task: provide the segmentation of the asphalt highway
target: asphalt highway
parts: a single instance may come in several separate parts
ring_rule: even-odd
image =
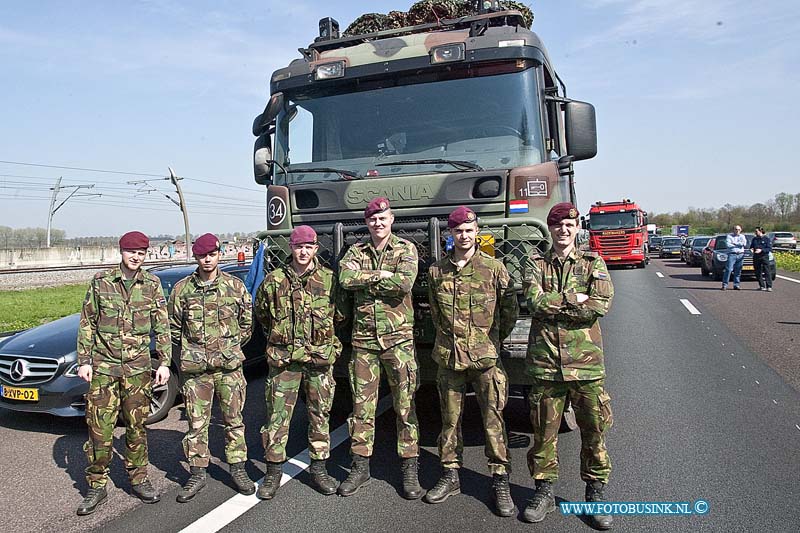
[[[797,502],[800,473],[800,371],[798,341],[800,283],[777,279],[773,294],[752,290],[756,282],[743,282],[744,291],[718,291],[718,283],[699,277],[699,269],[685,267],[675,260],[655,260],[645,269],[613,269],[616,296],[610,314],[602,320],[614,422],[606,440],[614,467],[606,497],[616,502],[708,502],[708,513],[688,516],[616,516],[615,531],[796,531],[800,518]],[[180,443],[186,423],[180,407],[150,429],[151,478],[163,492],[161,503],[145,506],[132,496],[120,457],[114,461],[108,502],[89,518],[73,515],[86,485],[82,475],[87,461],[81,450],[86,431],[84,421],[0,411],[0,437],[3,449],[0,473],[0,531],[178,531],[193,525],[197,531],[524,531],[578,531],[591,529],[581,518],[554,512],[540,525],[523,524],[519,516],[503,519],[492,514],[489,493],[491,478],[487,471],[477,403],[470,397],[463,422],[465,463],[461,473],[462,493],[437,506],[402,499],[392,409],[379,417],[371,483],[351,498],[323,497],[310,488],[305,472],[288,481],[271,502],[236,496],[223,461],[221,421],[216,415],[211,433],[212,463],[209,486],[187,505],[174,502],[178,486],[188,478]],[[513,461],[512,496],[521,512],[533,491],[525,460],[531,432],[526,401],[512,397],[506,411]],[[440,474],[435,444],[439,429],[438,401],[434,387],[423,386],[416,397],[421,427],[421,484],[430,489]],[[259,479],[265,470],[259,430],[264,414],[263,372],[250,372],[246,413],[251,478]],[[560,435],[561,478],[554,488],[558,500],[583,501],[583,484],[578,477],[580,434],[573,432]],[[287,452],[300,457],[306,448],[304,407],[298,405]],[[348,474],[348,439],[334,450],[329,469],[340,481]],[[350,398],[343,389],[337,396],[330,430],[342,433]],[[121,449],[123,429],[117,428],[117,446]],[[780,274],[800,280],[798,274]]]

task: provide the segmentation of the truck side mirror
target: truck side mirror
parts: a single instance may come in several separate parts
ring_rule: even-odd
[[[252,128],[254,136],[259,136],[265,133],[268,128],[275,120],[278,114],[284,106],[284,96],[282,92],[279,92],[272,95],[263,112],[255,118]]]
[[[565,130],[568,154],[573,156],[575,160],[583,160],[593,158],[597,153],[597,142],[596,119],[594,106],[586,102],[570,101],[565,104]]]
[[[587,221],[585,216],[581,216],[580,219],[582,229],[586,230],[590,229],[590,225],[589,221]]]
[[[273,169],[271,142],[271,132],[268,131],[257,138],[254,147],[254,178],[256,183],[260,185],[269,185],[272,183]]]

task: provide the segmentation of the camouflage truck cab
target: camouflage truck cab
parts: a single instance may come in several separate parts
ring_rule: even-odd
[[[374,196],[389,197],[395,216],[393,232],[416,243],[419,254],[419,275],[413,291],[415,306],[415,335],[423,379],[434,379],[435,366],[428,355],[435,340],[426,290],[428,265],[442,257],[448,246],[447,216],[456,206],[467,205],[479,215],[482,250],[505,262],[522,302],[522,276],[532,251],[545,248],[550,238],[544,220],[552,204],[575,200],[572,162],[596,155],[595,109],[588,103],[569,100],[538,36],[528,29],[533,16],[528,12],[505,8],[497,2],[483,2],[480,9],[465,1],[429,0],[415,4],[407,13],[365,14],[340,37],[337,23],[329,18],[320,21],[320,37],[300,51],[302,56],[271,75],[271,96],[265,110],[253,121],[255,182],[267,186],[267,229],[262,235],[268,245],[264,268],[269,269],[288,258],[288,237],[294,225],[307,224],[315,227],[321,243],[320,260],[335,269],[347,246],[369,238],[362,210]],[[504,348],[504,361],[512,384],[526,384],[523,368],[530,318],[524,313]],[[436,12],[459,16],[429,20]]]

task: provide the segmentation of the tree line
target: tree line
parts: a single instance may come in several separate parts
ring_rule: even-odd
[[[685,212],[680,212],[651,214],[648,221],[664,228],[669,228],[673,225],[689,225],[692,234],[710,234],[730,231],[733,225],[740,224],[745,232],[751,232],[756,226],[763,226],[767,232],[774,231],[800,231],[800,194],[777,193],[773,199],[749,205],[736,205],[726,204],[718,208],[695,208],[691,207]]]
[[[45,248],[47,241],[47,228],[13,228],[6,226],[0,226],[0,249],[20,249]],[[67,247],[90,246],[114,246],[118,244],[119,236],[95,236],[67,238],[67,231],[51,228],[51,246]],[[256,233],[238,232],[218,233],[219,240],[228,242],[246,240],[254,237]],[[181,242],[185,239],[184,235],[159,234],[150,236],[151,241],[156,243],[173,241],[177,240]],[[200,233],[191,235],[193,239],[199,237]]]

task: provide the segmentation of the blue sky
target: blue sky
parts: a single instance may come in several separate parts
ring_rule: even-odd
[[[412,2],[240,1],[18,2],[0,2],[0,161],[164,175],[170,165],[183,177],[193,233],[260,230],[264,225],[264,193],[252,182],[252,119],[265,107],[270,73],[298,56],[296,49],[314,40],[319,18],[334,16],[343,28],[363,11],[406,10]],[[800,116],[795,100],[800,82],[800,2],[715,0],[556,0],[532,2],[535,24],[571,97],[592,102],[598,110],[599,156],[576,165],[577,189],[582,212],[592,201],[632,197],[652,213],[764,201],[781,192],[800,193],[795,154]],[[96,184],[84,193],[102,193],[102,197],[70,199],[54,216],[54,226],[73,236],[118,234],[134,226],[150,233],[182,233],[180,212],[162,193],[172,194],[169,183],[155,177],[0,163],[0,225],[18,227],[46,225],[51,184],[61,175],[66,185]],[[152,179],[149,185],[130,186],[128,180]]]

